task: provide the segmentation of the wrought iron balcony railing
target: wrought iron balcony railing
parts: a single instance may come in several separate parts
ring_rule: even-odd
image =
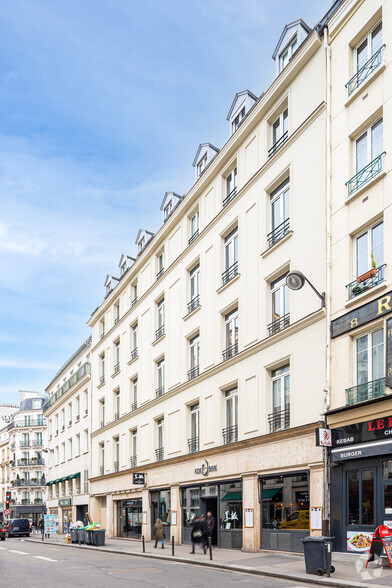
[[[117,316],[116,317],[114,321],[114,324],[117,324],[119,322],[120,318],[121,317]]]
[[[73,425],[72,424],[72,420],[69,420],[69,426]]]
[[[103,376],[100,376],[100,385],[103,385],[105,382],[105,375],[101,375]]]
[[[132,402],[131,408],[131,412],[135,411],[137,408],[137,402],[136,400],[133,404]]]
[[[38,439],[32,441],[32,446],[34,447],[38,447],[43,446],[43,440],[41,439],[36,440]]]
[[[235,187],[226,197],[223,201],[222,206],[223,204],[223,208],[227,206],[235,197],[237,193],[237,187]]]
[[[223,440],[225,445],[233,443],[238,441],[238,425],[233,425],[233,426],[222,429]]]
[[[191,380],[197,377],[198,377],[199,373],[199,365],[196,366],[188,371],[188,380]]]
[[[156,336],[155,340],[159,340],[165,333],[165,329],[164,324],[157,329],[155,334]]]
[[[194,437],[189,439],[188,438],[188,443],[189,453],[194,453],[199,451],[199,437]]]
[[[7,427],[7,431],[8,431],[14,428],[29,428],[38,426],[41,427],[46,427],[46,423],[47,422],[42,419],[38,418],[39,419],[31,419],[28,421],[14,421],[10,423]]]
[[[384,271],[385,263],[376,269],[375,275],[371,276],[367,279],[360,282],[356,279],[352,282],[346,286],[348,291],[348,300],[349,300],[376,286],[381,283],[384,279]]]
[[[222,354],[223,361],[226,361],[231,358],[238,354],[238,343],[235,343],[223,351]]]
[[[90,362],[85,362],[54,394],[50,397],[48,401],[43,407],[43,413],[47,410],[66,392],[78,381],[86,375],[90,374],[91,368]]]
[[[86,408],[84,412],[84,415],[88,415],[88,408]]]
[[[101,428],[105,426],[105,421],[103,418],[100,423],[100,426]]]
[[[195,241],[199,235],[199,229],[197,229],[191,236],[188,241],[189,246],[193,241]]]
[[[156,388],[155,394],[156,398],[161,397],[164,393],[164,386],[162,386],[157,389]]]
[[[382,51],[385,46],[384,44],[379,50],[375,52],[372,56],[354,75],[347,83],[346,85],[348,92],[348,97],[368,78],[370,74],[374,71],[381,65],[382,61]]]
[[[222,279],[223,285],[224,285],[233,279],[238,273],[238,261],[237,261],[222,273]]]
[[[30,441],[21,441],[20,444],[20,448],[29,448],[31,445]]]
[[[385,378],[381,378],[375,380],[346,389],[346,405],[349,406],[355,405],[366,401],[375,399],[381,397],[385,394]]]
[[[278,318],[268,325],[269,336],[270,335],[271,336],[290,326],[290,314],[288,313],[282,317]]]
[[[158,280],[164,273],[164,268],[163,268],[161,269],[160,269],[156,275],[156,279]]]
[[[118,362],[118,363],[114,365],[114,370],[113,374],[117,374],[120,370],[120,362]]]
[[[164,458],[164,448],[162,447],[155,449],[156,459],[156,461],[162,461]]]
[[[200,306],[200,295],[196,295],[198,296],[193,297],[187,306],[188,306],[188,314],[189,314],[194,311],[194,310]]]
[[[361,170],[350,179],[346,183],[348,190],[347,198],[349,197],[382,171],[383,161],[383,156],[386,152],[383,152],[374,159]]]
[[[138,347],[135,347],[131,352],[131,361],[137,358],[138,356]]]
[[[45,460],[41,458],[33,458],[29,459],[25,458],[22,458],[17,460],[17,465],[18,467],[43,466],[45,465]]]
[[[114,464],[114,471],[117,472],[119,471],[119,461],[115,461]]]
[[[285,409],[279,411],[275,411],[268,415],[268,420],[270,429],[270,433],[276,432],[290,428],[290,408],[286,407]]]
[[[271,231],[267,236],[268,244],[268,248],[272,247],[275,243],[279,242],[290,230],[290,218],[289,217]]]
[[[75,420],[78,421],[80,420],[80,415],[76,415]]]
[[[275,143],[268,151],[268,156],[270,157],[276,153],[282,146],[284,144],[288,137],[288,131],[286,131]]]
[[[137,456],[131,456],[130,459],[130,467],[132,468],[137,467]]]
[[[131,305],[132,303],[132,307],[133,306],[137,303],[138,299],[137,295],[132,301]]]
[[[115,412],[114,416],[114,420],[118,420],[120,418],[120,414],[119,412]]]
[[[104,475],[104,467],[102,464],[100,467],[100,475]]]
[[[40,480],[36,479],[32,480],[33,479],[22,479],[18,480],[15,480],[10,483],[14,487],[41,487],[46,485],[46,480],[44,479]]]

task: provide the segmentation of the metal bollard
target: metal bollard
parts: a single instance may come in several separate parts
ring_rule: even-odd
[[[144,554],[145,552],[145,538],[143,534],[142,539],[142,550]]]
[[[174,536],[172,536],[172,556],[174,556]]]
[[[209,544],[209,548],[210,560],[214,559],[212,557],[212,549],[211,536],[209,536],[208,539]]]

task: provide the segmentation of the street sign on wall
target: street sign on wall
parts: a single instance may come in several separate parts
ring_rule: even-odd
[[[331,337],[334,338],[357,328],[387,314],[392,312],[392,291],[383,296],[359,307],[332,321],[331,324]]]

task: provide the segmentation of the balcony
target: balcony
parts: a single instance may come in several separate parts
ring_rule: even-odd
[[[359,282],[358,279],[355,280],[346,286],[348,293],[348,300],[352,299],[366,291],[371,289],[379,284],[384,281],[384,270],[385,264],[384,264],[375,269],[375,274],[364,280]]]
[[[160,278],[164,273],[164,268],[160,269],[156,275],[156,279],[159,280]]]
[[[137,401],[133,403],[132,402],[131,408],[131,412],[132,412],[138,409]]]
[[[67,426],[71,426],[72,424],[72,420],[69,420],[69,425]]]
[[[80,415],[76,415],[76,419],[75,417],[76,422],[80,420]]]
[[[103,374],[100,378],[100,385],[103,385],[105,382],[105,377]]]
[[[268,151],[268,157],[272,157],[282,146],[286,141],[288,138],[288,131],[286,131],[275,143]]]
[[[137,358],[138,356],[138,349],[136,346],[131,352],[131,361]]]
[[[103,339],[105,335],[105,333],[103,330],[100,335],[100,338]]]
[[[267,236],[268,244],[268,248],[270,248],[282,239],[285,235],[289,233],[290,229],[290,218],[288,218],[280,224],[271,231]]]
[[[105,419],[101,420],[100,425],[101,428],[105,426],[105,421],[103,420]]]
[[[114,417],[114,419],[115,421],[119,419],[120,418],[120,414],[119,412],[115,412]]]
[[[119,470],[119,461],[115,461],[114,464],[114,472],[118,472]]]
[[[347,197],[349,197],[357,191],[374,177],[379,174],[382,170],[382,159],[385,152],[383,152],[368,164],[348,181],[346,183],[348,190]]]
[[[157,389],[156,389],[155,393],[155,397],[158,398],[162,396],[163,394],[164,396],[165,389],[164,391],[164,386],[162,386]]]
[[[161,325],[156,331],[155,335],[155,339],[156,341],[163,337],[165,333],[165,329],[164,325]]]
[[[198,377],[199,373],[199,365],[195,366],[195,367],[188,371],[188,381],[193,379],[197,377]]]
[[[133,468],[137,467],[137,456],[131,456],[130,459],[130,467]]]
[[[363,65],[349,81],[346,85],[348,92],[348,97],[352,94],[382,63],[382,51],[385,46],[384,44],[379,50],[375,52],[371,58]]]
[[[189,245],[195,241],[199,235],[199,229],[197,229],[191,236],[188,241],[188,243]]]
[[[119,315],[118,317],[117,315],[114,321],[114,323],[115,325],[119,323],[120,319]]]
[[[17,466],[20,467],[27,467],[44,466],[46,461],[42,458],[32,458],[30,459],[22,458],[17,460]]]
[[[138,299],[137,295],[132,301],[131,305],[133,306],[137,303]]]
[[[222,280],[223,284],[221,285],[224,285],[231,281],[234,277],[238,275],[238,261],[236,261],[236,262],[222,273]]]
[[[11,486],[19,488],[20,487],[41,487],[46,485],[46,480],[44,479],[41,480],[37,479],[22,479],[18,480],[15,480],[11,482]]]
[[[381,378],[347,389],[346,390],[346,406],[351,406],[367,401],[379,398],[385,395],[385,378]]]
[[[233,426],[222,429],[222,432],[224,445],[227,445],[238,441],[238,425],[233,425]]]
[[[65,429],[65,425],[63,424],[61,428],[62,433]]]
[[[225,207],[234,199],[237,193],[237,187],[235,187],[226,197],[223,201],[222,206]]]
[[[271,336],[283,330],[289,326],[290,326],[290,314],[288,313],[282,317],[278,318],[268,325],[269,336]]]
[[[270,429],[270,433],[276,432],[290,428],[290,408],[288,407],[284,409],[279,411],[275,411],[268,415],[268,421]]]
[[[56,393],[51,396],[48,401],[43,408],[43,413],[47,410],[66,392],[77,382],[86,375],[90,374],[91,368],[90,362],[85,362],[56,392]]]
[[[22,448],[27,448],[31,447],[31,445],[30,441],[21,441],[19,447]]]
[[[118,362],[118,363],[114,365],[114,370],[113,375],[114,375],[120,372],[120,362]]]
[[[104,467],[102,464],[100,467],[100,475],[103,476],[104,474]]]
[[[163,461],[164,459],[164,448],[162,447],[160,448],[155,449],[156,459],[156,461]]]
[[[238,343],[236,343],[225,349],[222,353],[222,360],[225,361],[229,360],[230,359],[238,354]]]
[[[194,437],[189,439],[188,440],[188,445],[189,453],[194,453],[199,451],[199,437]]]
[[[200,295],[198,295],[191,299],[187,306],[188,308],[188,314],[189,314],[195,310],[200,306]]]
[[[46,421],[45,423],[43,419],[37,418],[39,419],[32,419],[28,421],[14,421],[9,424],[7,428],[7,431],[11,430],[15,428],[23,428],[42,427],[46,427]]]
[[[86,408],[84,412],[84,415],[87,416],[88,414],[88,408]]]

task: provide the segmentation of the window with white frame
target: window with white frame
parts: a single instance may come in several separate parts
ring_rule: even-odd
[[[141,253],[144,248],[146,243],[145,238],[144,236],[143,236],[138,243],[138,252]]]
[[[279,72],[280,72],[285,68],[289,61],[292,56],[296,50],[298,45],[297,36],[296,34],[290,41],[283,51],[280,53],[279,58]]]
[[[245,106],[243,106],[243,107],[240,111],[236,116],[232,122],[232,133],[234,133],[237,129],[243,119],[244,119],[245,115]]]
[[[189,243],[190,243],[198,236],[199,232],[199,211],[196,211],[190,219],[190,236]]]
[[[120,317],[120,304],[119,302],[114,305],[114,322],[116,325],[119,321]]]
[[[200,304],[200,268],[199,264],[195,265],[189,274],[190,286],[190,301],[188,305],[188,312],[191,312],[197,308]]]
[[[366,384],[375,380],[378,380],[384,376],[384,333],[382,328],[358,337],[355,342],[356,356],[355,366],[356,368],[356,385]]]
[[[137,429],[134,429],[131,433],[131,467],[136,467],[137,465]]]
[[[165,307],[164,302],[164,298],[158,302],[157,305],[157,324],[156,337],[157,339],[164,335],[164,319],[165,319],[164,315]]]
[[[84,390],[84,395],[83,393],[84,401],[84,414],[87,415],[88,413],[88,409],[89,405],[88,400],[88,389]]]
[[[119,471],[120,445],[119,437],[115,437],[114,440],[114,471]]]
[[[382,118],[370,126],[355,139],[354,160],[354,167],[355,173],[361,172],[369,164],[381,155],[383,151],[383,120]]]
[[[157,420],[157,437],[158,447],[159,449],[163,449],[164,445],[164,418],[162,418]]]
[[[286,108],[272,124],[272,146],[269,152],[269,156],[273,155],[281,146],[288,137],[288,108]]]
[[[105,318],[102,318],[100,322],[100,334],[101,338],[103,338],[105,334]]]
[[[102,428],[105,424],[105,399],[101,399],[100,402],[100,410],[101,426]]]
[[[100,357],[100,384],[103,384],[105,381],[105,353],[102,353]]]
[[[224,443],[226,444],[234,442],[238,440],[238,391],[237,387],[236,387],[225,392],[225,428],[223,431]]]
[[[189,452],[191,453],[199,451],[200,417],[200,410],[198,402],[190,406],[190,439],[188,440]]]
[[[162,251],[157,257],[157,280],[164,272],[164,254]]]
[[[100,471],[101,475],[103,475],[105,471],[105,448],[104,443],[101,443],[100,446]]]
[[[165,376],[165,363],[164,359],[161,359],[161,360],[157,362],[157,382],[156,397],[158,397],[164,394]]]
[[[233,231],[225,237],[224,244],[224,256],[225,270],[222,275],[223,285],[225,284],[235,277],[238,273],[238,228],[236,227]]]
[[[75,438],[76,443],[75,444],[75,454],[76,456],[80,455],[80,434],[77,434]]]
[[[65,409],[62,409],[61,412],[61,425],[63,431],[65,428]]]
[[[131,359],[137,358],[138,354],[138,323],[137,323],[132,327],[131,340]]]
[[[355,269],[356,277],[360,276],[367,272],[375,265],[376,269],[382,266],[384,257],[383,251],[384,247],[383,230],[383,222],[381,221],[365,231],[355,238]]]
[[[137,302],[138,298],[138,285],[137,280],[132,286],[132,304],[134,304]]]
[[[69,403],[68,406],[68,424],[69,426],[72,425],[72,414],[73,416],[72,407],[72,403]]]
[[[235,167],[229,174],[226,178],[226,189],[225,198],[223,202],[224,207],[225,206],[236,196],[237,190],[237,167]]]
[[[118,341],[114,343],[114,373],[116,373],[120,371],[120,342],[118,339]]]
[[[172,211],[173,205],[171,199],[166,206],[164,208],[164,220],[167,220],[169,217]]]
[[[207,165],[207,153],[200,161],[197,166],[198,177],[200,177],[200,176],[206,167]]]
[[[290,325],[290,300],[289,289],[286,283],[286,274],[271,283],[271,306],[272,314],[271,316],[272,320],[268,327],[269,329],[269,334],[272,335],[276,333]]]
[[[114,418],[115,420],[119,419],[120,415],[120,389],[119,389],[114,392]]]
[[[80,396],[77,396],[75,401],[76,405],[76,419],[78,420],[80,417]]]
[[[89,434],[88,429],[85,429],[84,432],[84,451],[85,453],[89,451]]]
[[[226,347],[223,353],[223,361],[229,359],[238,353],[238,309],[236,309],[225,315],[225,343]]]
[[[290,364],[285,365],[272,371],[271,375],[272,393],[272,412],[269,416],[270,432],[273,432],[289,428],[290,424]]]
[[[188,378],[193,379],[199,375],[199,360],[200,338],[198,333],[196,336],[191,339],[189,343],[190,349],[190,369],[188,373]]]
[[[288,178],[274,190],[270,195],[271,221],[271,231],[268,235],[268,245],[270,247],[276,243],[288,233],[290,229],[290,182]]]
[[[68,441],[68,459],[72,459],[73,455],[73,441],[71,437]]]
[[[61,445],[61,461],[64,462],[65,460],[65,443],[64,441]]]
[[[138,378],[134,378],[131,382],[131,409],[132,411],[137,409],[138,397]]]
[[[382,22],[377,23],[357,45],[354,50],[354,71],[356,75],[354,77],[349,83],[349,94],[362,84],[371,73],[381,64],[382,40]]]

